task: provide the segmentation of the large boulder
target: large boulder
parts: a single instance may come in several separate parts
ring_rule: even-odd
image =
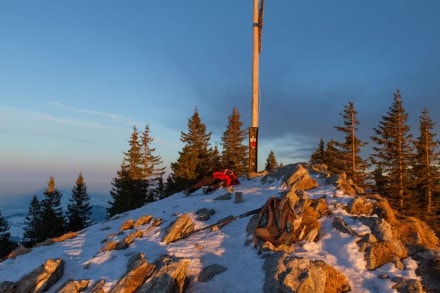
[[[348,179],[345,172],[344,172],[340,174],[335,174],[327,178],[327,184],[331,184],[336,186],[338,190],[340,190],[345,194],[355,196],[353,195],[360,194],[365,194],[364,190],[355,184],[353,182],[351,179]]]
[[[371,229],[371,233],[380,241],[390,241],[394,239],[392,225],[382,218],[374,217],[373,217],[360,216],[356,218],[365,225],[366,225]]]
[[[170,293],[179,293],[184,292],[189,283],[186,271],[189,263],[189,259],[179,259],[179,258],[167,255],[163,255],[154,262],[156,269],[152,276],[150,276],[144,284],[139,288],[137,292],[153,293],[157,292]]]
[[[58,288],[56,292],[59,293],[77,293],[82,292],[88,287],[89,283],[89,281],[87,280],[69,280],[63,284],[60,288]]]
[[[32,292],[37,293],[46,291],[60,279],[63,275],[64,267],[64,263],[63,259],[60,258],[56,259],[48,259],[45,263],[41,265],[33,271],[20,279],[14,286],[14,292]]]
[[[292,174],[292,175],[284,180],[284,184],[291,190],[307,190],[312,189],[318,187],[318,185],[317,181],[312,178],[309,173],[307,169],[304,168],[301,164],[297,164],[295,169],[294,167]]]
[[[311,177],[308,171],[304,168],[302,164],[296,163],[298,164],[291,164],[278,168],[274,171],[270,173],[265,175],[261,180],[262,183],[272,183],[275,181],[281,180],[283,184],[289,189],[300,190],[308,190],[317,187],[318,183]]]
[[[305,258],[301,258],[285,253],[274,253],[267,257],[263,266],[266,275],[263,287],[263,292],[287,292],[306,293],[310,292],[319,293],[327,293],[346,292],[350,291],[349,281],[346,277],[331,266],[322,261],[316,260],[310,260]]]
[[[366,250],[364,255],[366,262],[366,268],[370,270],[374,270],[379,267],[387,263],[394,263],[397,267],[400,263],[400,261],[408,256],[407,251],[404,245],[398,240],[392,240],[390,241],[379,241],[371,244]]]
[[[130,257],[126,274],[122,277],[110,291],[110,293],[122,292],[127,293],[136,292],[153,273],[156,267],[154,264],[150,264],[144,259],[144,255],[140,253],[136,253]]]
[[[194,231],[194,225],[195,225],[191,218],[186,214],[183,214],[175,221],[170,224],[166,229],[164,236],[163,236],[161,241],[167,244],[175,241]]]

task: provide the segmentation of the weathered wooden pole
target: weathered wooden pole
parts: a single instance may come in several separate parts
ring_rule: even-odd
[[[264,0],[254,0],[253,5],[253,51],[252,74],[252,123],[249,129],[249,174],[258,172],[257,166],[258,158],[258,135],[259,113],[259,57],[261,49],[261,37],[263,22],[263,16]]]

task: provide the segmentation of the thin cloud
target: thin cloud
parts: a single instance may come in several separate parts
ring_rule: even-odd
[[[38,119],[47,121],[59,124],[69,125],[73,125],[78,126],[87,127],[104,128],[105,126],[99,123],[95,122],[78,120],[76,119],[71,119],[61,118],[55,117],[51,115],[35,112],[32,114]]]
[[[118,115],[111,113],[97,111],[91,110],[81,109],[69,106],[66,105],[58,102],[50,102],[50,104],[52,104],[58,107],[77,112],[82,113],[100,116],[109,118],[113,120],[120,121],[131,124],[135,124],[132,120],[126,117]]]

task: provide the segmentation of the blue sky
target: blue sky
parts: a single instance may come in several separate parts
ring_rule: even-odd
[[[36,1],[0,1],[0,181],[2,193],[16,191],[33,193],[35,187],[43,188],[51,175],[61,184],[72,186],[81,171],[92,193],[102,182],[106,191],[120,164],[134,124],[141,129],[149,124],[157,154],[163,158],[165,167],[176,160],[181,149],[180,132],[187,130],[187,122],[197,106],[202,120],[213,133],[212,144],[219,143],[233,107],[238,107],[246,127],[250,126],[251,96],[252,1],[167,0],[151,1],[76,0]],[[393,92],[399,87],[409,116],[410,129],[417,137],[418,117],[425,106],[435,122],[440,121],[440,32],[440,1],[372,0],[310,1],[266,0],[260,72],[261,87],[259,168],[263,167],[269,151],[273,150],[278,160],[286,163],[307,160],[320,139],[339,138],[333,126],[342,124],[339,114],[349,101],[353,101],[359,113],[361,139],[367,140],[392,102]]]

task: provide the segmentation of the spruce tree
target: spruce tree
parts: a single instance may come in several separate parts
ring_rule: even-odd
[[[12,244],[10,240],[10,230],[9,232],[10,227],[6,219],[2,214],[0,209],[0,259],[1,259],[10,253],[12,246]]]
[[[416,190],[419,194],[419,204],[421,209],[416,212],[429,222],[439,218],[440,206],[437,198],[440,185],[439,159],[440,155],[438,149],[440,142],[435,139],[436,134],[432,132],[435,124],[430,117],[427,109],[425,107],[419,119],[420,127],[420,135],[415,142],[416,152],[414,168],[414,177],[416,184]]]
[[[78,231],[83,229],[94,223],[91,217],[92,212],[92,208],[90,205],[90,197],[87,192],[87,186],[81,173],[80,173],[72,190],[72,194],[67,207],[66,218],[67,221],[66,226],[67,224],[66,231]]]
[[[162,192],[160,184],[164,182],[162,176],[163,176],[165,172],[165,167],[159,166],[163,163],[160,156],[155,154],[156,149],[151,146],[154,138],[150,136],[150,129],[147,124],[144,131],[141,136],[142,175],[144,180],[147,182],[148,190],[147,195],[146,202],[151,202],[162,196],[158,193]]]
[[[143,165],[144,163],[143,159],[139,132],[135,125],[133,129],[129,143],[130,149],[124,153],[123,165],[124,169],[128,170],[129,176],[132,180],[139,180],[143,179],[144,171]]]
[[[382,117],[378,127],[373,129],[376,135],[370,138],[377,144],[373,148],[373,153],[370,160],[381,169],[383,178],[383,185],[384,195],[389,197],[394,207],[401,211],[408,208],[406,201],[412,184],[410,176],[410,169],[412,165],[414,157],[412,143],[412,136],[409,132],[409,127],[407,124],[408,115],[403,106],[403,100],[398,89],[394,95],[394,100],[392,105],[386,115]]]
[[[207,132],[206,126],[202,121],[196,108],[193,115],[188,121],[188,132],[181,132],[181,136],[180,140],[184,143],[184,146],[176,162],[171,163],[172,176],[174,188],[180,190],[188,187],[203,177],[208,176],[214,171],[211,165],[212,155],[213,151],[210,145],[211,132]]]
[[[135,125],[129,142],[130,149],[126,152],[124,152],[124,157],[120,168],[117,172],[117,176],[111,181],[112,188],[110,192],[112,199],[109,203],[110,206],[107,210],[107,217],[111,217],[116,214],[120,213],[140,207],[146,203],[148,191],[148,182],[144,177],[145,172],[143,166],[144,163],[141,143],[139,133]]]
[[[340,113],[343,119],[343,126],[335,126],[336,129],[344,134],[344,142],[335,142],[335,146],[340,150],[339,164],[348,177],[352,179],[355,184],[363,185],[366,178],[366,170],[368,166],[367,162],[360,157],[361,147],[365,146],[367,143],[362,141],[357,137],[356,132],[358,129],[359,122],[357,118],[358,112],[355,110],[354,103],[350,101],[344,108],[344,112]]]
[[[42,230],[42,239],[44,240],[50,238],[61,236],[64,232],[64,221],[61,204],[61,199],[62,195],[57,189],[55,185],[55,180],[53,176],[51,176],[48,183],[48,186],[44,192],[44,197],[41,202],[41,206],[42,226],[44,227]]]
[[[318,148],[313,151],[311,157],[311,162],[315,164],[325,164],[325,159],[326,161],[325,155],[326,157],[325,148],[325,144],[323,139],[321,138],[319,143]]]
[[[329,172],[336,174],[339,174],[345,171],[344,169],[343,160],[342,162],[341,158],[343,155],[341,149],[338,148],[335,141],[331,139],[326,144],[325,157],[324,162],[327,166]]]
[[[271,172],[275,170],[278,166],[274,152],[271,150],[266,160],[265,169],[267,172]]]
[[[30,247],[44,240],[43,231],[42,214],[40,201],[38,199],[36,195],[34,195],[29,206],[27,215],[26,216],[24,222],[23,245]]]
[[[248,169],[248,147],[249,146],[245,145],[247,134],[247,130],[243,129],[243,125],[238,108],[234,107],[232,111],[228,118],[228,123],[227,128],[223,134],[222,139],[223,150],[221,155],[223,168],[229,168],[234,170],[235,174],[240,175],[247,173]]]
[[[110,218],[115,215],[133,209],[133,205],[134,206],[132,197],[130,193],[130,186],[131,182],[128,171],[121,163],[121,168],[117,171],[117,175],[113,179],[111,183],[112,187],[110,193],[112,200],[108,202],[110,207],[107,210],[107,218]]]

